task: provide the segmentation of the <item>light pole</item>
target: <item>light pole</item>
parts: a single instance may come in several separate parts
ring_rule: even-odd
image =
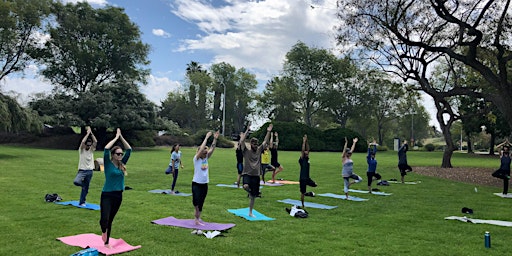
[[[222,133],[221,133],[224,137],[225,135],[224,136],[225,128],[225,114],[226,110],[225,112],[226,102],[226,86],[224,80],[222,83],[224,88],[222,89],[224,89],[223,98],[223,109],[222,126]]]
[[[414,129],[413,119],[415,112],[416,111],[412,111],[411,114],[411,143],[412,145],[410,146],[414,147],[415,143],[414,136],[414,131],[413,133]]]

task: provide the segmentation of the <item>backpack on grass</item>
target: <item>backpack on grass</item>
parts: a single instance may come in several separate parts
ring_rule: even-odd
[[[60,201],[63,199],[57,194],[46,194],[45,199],[46,202],[53,202]]]

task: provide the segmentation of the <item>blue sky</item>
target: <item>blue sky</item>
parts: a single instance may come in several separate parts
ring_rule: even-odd
[[[313,47],[329,49],[338,56],[340,51],[336,46],[334,38],[335,32],[333,28],[341,23],[336,17],[336,0],[269,0],[263,1],[251,0],[87,0],[92,6],[100,8],[108,4],[123,8],[132,21],[139,26],[142,33],[142,41],[151,46],[151,52],[149,56],[151,73],[147,84],[140,89],[150,100],[158,104],[166,98],[168,92],[182,89],[186,65],[192,61],[196,61],[206,68],[215,63],[226,62],[238,68],[244,68],[255,75],[259,82],[259,90],[263,89],[266,82],[281,71],[285,55],[299,40]],[[31,94],[39,92],[49,92],[53,86],[32,75],[37,74],[37,66],[32,66],[25,76],[14,75],[6,78],[0,85],[2,91],[18,95],[21,102],[25,102]],[[77,2],[77,0],[64,0],[64,2]]]

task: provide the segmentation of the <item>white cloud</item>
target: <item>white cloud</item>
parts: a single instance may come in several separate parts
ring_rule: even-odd
[[[141,87],[141,92],[146,95],[147,99],[153,102],[158,105],[167,98],[167,96],[170,91],[174,91],[181,90],[182,86],[180,82],[171,80],[166,77],[157,77],[151,74],[148,80],[148,84]]]
[[[20,104],[25,105],[30,101],[31,97],[38,93],[50,93],[54,87],[51,84],[38,78],[26,78],[14,77],[6,76],[0,84],[0,88],[2,92],[8,95],[12,96],[16,98]],[[26,69],[33,73],[34,68],[33,66]]]
[[[335,0],[327,0],[317,4],[312,8],[308,1],[284,0],[250,1],[233,0],[224,6],[214,6],[208,2],[197,0],[176,0],[173,6],[172,13],[182,19],[195,24],[204,33],[194,38],[184,39],[178,51],[192,51],[196,52],[202,50],[212,52],[215,56],[212,62],[227,62],[238,68],[242,67],[259,74],[266,73],[266,77],[260,77],[267,80],[281,70],[286,53],[300,40],[310,46],[330,49],[335,49],[334,32],[332,28],[337,24],[336,12],[335,8],[336,4]]]
[[[167,32],[162,29],[152,29],[152,34],[160,37],[167,38],[171,37],[171,35]]]

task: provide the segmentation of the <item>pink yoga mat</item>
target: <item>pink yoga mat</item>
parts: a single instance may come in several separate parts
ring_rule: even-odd
[[[141,248],[141,245],[133,246],[127,243],[123,239],[119,239],[109,238],[109,244],[113,247],[112,249],[106,248],[102,239],[100,235],[93,234],[89,233],[90,234],[82,234],[73,236],[61,237],[56,239],[66,244],[73,246],[78,246],[84,248],[90,247],[99,250],[97,251],[106,255],[112,255],[126,252]]]
[[[215,223],[203,222],[204,225],[196,225],[194,220],[192,219],[177,219],[171,216],[169,217],[168,217],[152,221],[152,223],[162,225],[173,226],[193,229],[208,230],[216,230],[220,231],[229,229],[235,226],[235,224],[228,223],[228,224]]]

